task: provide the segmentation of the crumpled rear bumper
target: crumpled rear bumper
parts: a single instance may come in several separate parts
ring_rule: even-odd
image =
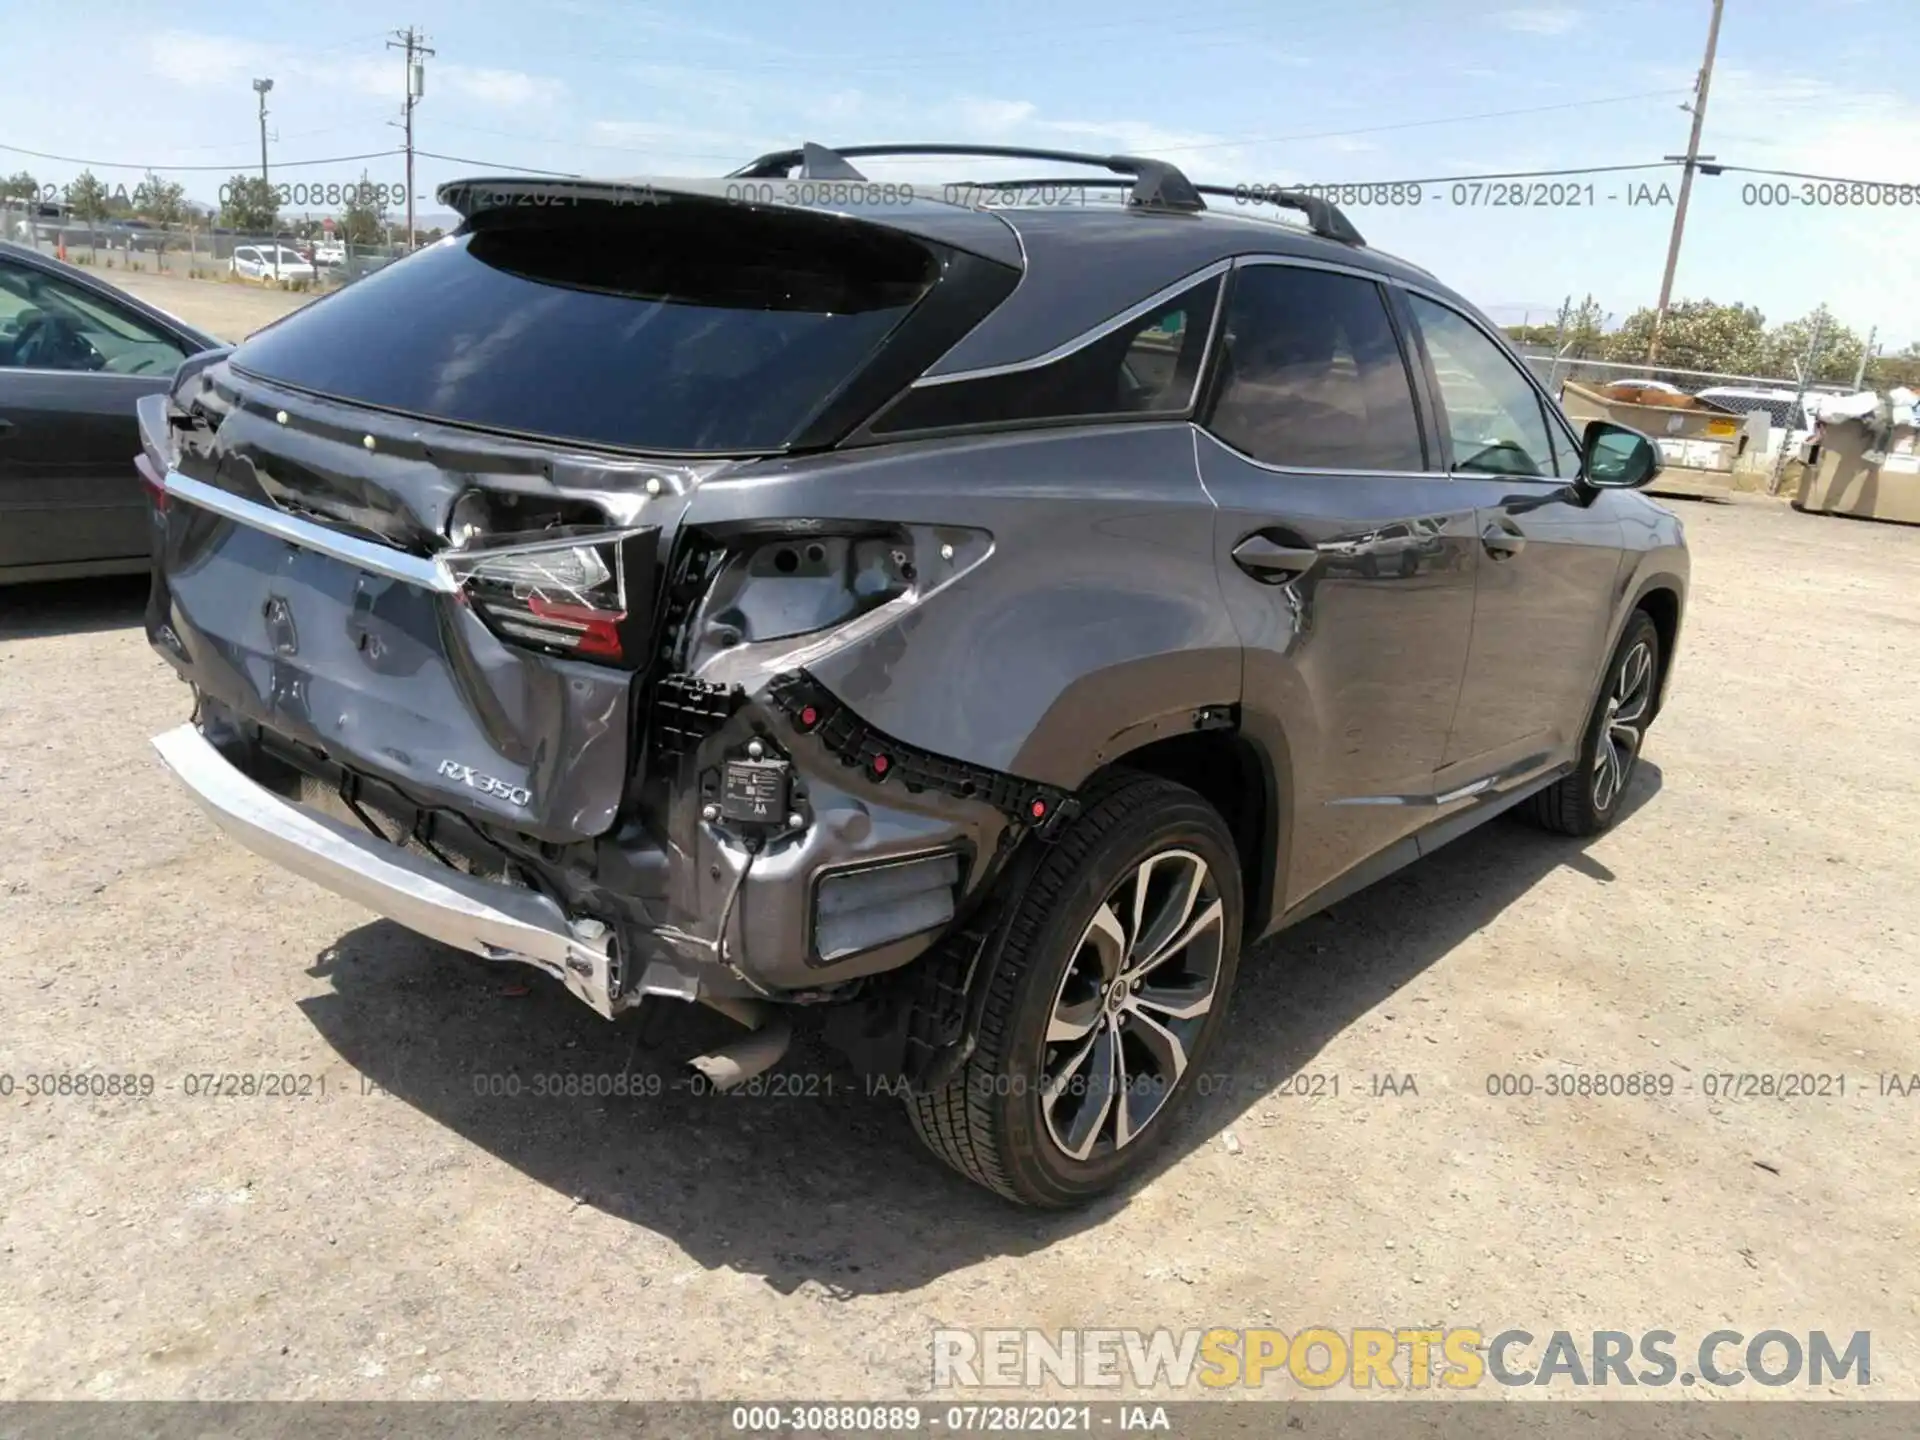
[[[266,859],[422,934],[490,960],[526,963],[549,973],[600,1014],[610,1019],[618,1006],[612,978],[615,963],[608,928],[597,920],[571,920],[551,898],[525,888],[469,876],[284,800],[243,774],[190,722],[153,738],[153,743],[166,765],[228,834]]]

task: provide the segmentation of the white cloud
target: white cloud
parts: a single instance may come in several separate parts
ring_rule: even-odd
[[[557,80],[531,75],[523,71],[443,65],[429,75],[429,86],[437,80],[453,93],[488,105],[508,107],[539,106],[551,107],[561,102],[567,93],[565,84]]]
[[[233,80],[266,74],[274,57],[273,48],[232,38],[169,31],[149,38],[148,47],[148,67],[155,75],[178,84],[200,87],[223,86]]]
[[[1569,6],[1557,5],[1513,9],[1498,13],[1494,19],[1505,28],[1522,33],[1545,36],[1557,36],[1566,34],[1580,25],[1584,18],[1582,11]]]
[[[197,89],[229,89],[269,75],[282,87],[299,84],[399,103],[406,80],[401,56],[336,58],[306,55],[300,46],[262,43],[190,32],[163,32],[147,40],[147,69],[165,80]],[[516,70],[480,68],[442,63],[428,66],[428,90],[444,87],[447,93],[486,107],[511,108],[559,103],[567,88],[557,80]]]

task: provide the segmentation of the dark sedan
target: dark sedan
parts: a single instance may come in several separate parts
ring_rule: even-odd
[[[183,358],[224,343],[78,269],[34,250],[0,241],[0,583],[141,571],[150,563],[151,543],[146,506],[133,458],[140,448],[135,408],[142,396],[164,393]]]

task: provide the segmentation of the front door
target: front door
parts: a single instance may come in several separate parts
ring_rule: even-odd
[[[1199,442],[1201,477],[1219,507],[1217,547],[1224,597],[1244,644],[1243,725],[1287,762],[1279,778],[1291,816],[1289,840],[1275,882],[1276,915],[1364,868],[1433,817],[1434,778],[1457,699],[1469,644],[1478,546],[1472,495],[1448,480],[1429,450],[1405,354],[1380,284],[1359,275],[1264,261],[1236,268],[1219,355],[1215,397]]]
[[[1579,462],[1565,427],[1552,423],[1546,400],[1502,347],[1462,313],[1424,296],[1408,294],[1408,308],[1431,368],[1454,484],[1472,500],[1482,549],[1472,639],[1461,698],[1445,751],[1441,790],[1452,791],[1488,780],[1503,785],[1548,768],[1577,750],[1592,703],[1625,552],[1620,523],[1588,505],[1574,484]]]

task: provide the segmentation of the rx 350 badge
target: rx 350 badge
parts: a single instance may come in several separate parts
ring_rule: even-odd
[[[523,808],[530,803],[531,789],[511,785],[494,777],[476,772],[471,766],[450,760],[442,760],[437,769],[440,775],[459,781],[467,786],[500,799],[514,806]]]

